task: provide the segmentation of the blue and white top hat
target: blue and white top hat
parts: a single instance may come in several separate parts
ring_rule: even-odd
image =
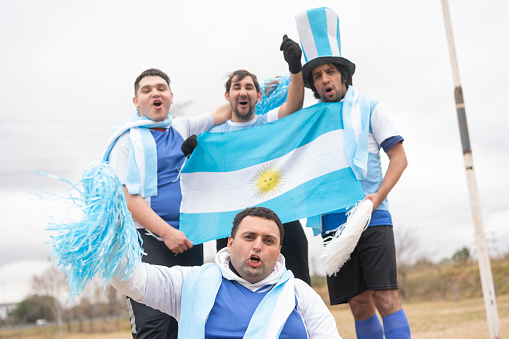
[[[297,28],[304,56],[306,62],[303,66],[302,71],[305,86],[309,88],[311,84],[311,72],[314,68],[327,63],[334,63],[343,66],[353,75],[355,71],[355,64],[345,58],[341,57],[341,48],[339,24],[339,19],[337,13],[329,8],[323,7],[309,10],[296,16],[296,20]]]

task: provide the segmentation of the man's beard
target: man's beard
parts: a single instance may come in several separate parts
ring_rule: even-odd
[[[333,97],[329,97],[325,95],[323,96],[322,101],[323,102],[340,102],[341,100],[344,96],[344,93],[342,96],[342,93],[336,92],[334,96]]]
[[[232,107],[233,112],[238,119],[244,121],[252,120],[251,119],[253,114],[255,110],[255,106],[250,106],[248,111],[244,114],[240,113],[239,112],[237,109]]]
[[[343,99],[346,94],[346,88],[342,88],[344,87],[338,89],[333,97],[328,97],[325,92],[324,94],[321,98],[322,102],[339,102]]]

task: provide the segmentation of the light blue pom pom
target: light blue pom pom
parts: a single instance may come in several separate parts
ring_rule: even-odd
[[[103,279],[105,284],[109,282],[113,276],[119,277],[123,272],[128,276],[130,271],[141,262],[143,251],[141,247],[141,239],[134,226],[124,195],[123,186],[110,165],[104,162],[99,162],[93,164],[86,169],[80,182],[71,188],[69,196],[65,197],[82,211],[82,219],[77,221],[51,222],[46,230],[57,232],[57,235],[51,236],[52,255],[56,260],[56,266],[66,273],[70,289],[69,296],[69,304],[75,295],[79,295],[90,280],[97,275]],[[116,267],[122,267],[124,257],[127,263],[123,271]]]
[[[255,110],[255,114],[264,114],[275,108],[280,106],[286,102],[290,80],[290,73],[289,73],[281,77],[273,78],[267,78],[264,82],[260,87],[263,95],[259,102],[257,104]]]

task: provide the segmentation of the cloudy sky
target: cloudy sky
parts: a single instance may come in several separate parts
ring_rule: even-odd
[[[409,166],[390,197],[397,233],[407,229],[418,241],[415,253],[438,261],[466,245],[475,253],[475,240],[453,94],[454,88],[440,1],[369,0],[349,1],[201,1],[123,0],[119,1],[1,0],[0,5],[0,144],[0,215],[2,224],[0,242],[0,302],[18,301],[25,295],[30,277],[48,266],[50,232],[45,230],[50,217],[59,217],[65,212],[54,203],[38,200],[31,193],[39,189],[59,194],[69,187],[58,181],[34,173],[41,170],[77,183],[86,166],[99,158],[112,126],[134,113],[132,101],[134,79],[145,68],[158,67],[170,74],[175,102],[189,116],[209,111],[224,102],[223,84],[227,73],[239,68],[251,70],[261,79],[288,72],[279,47],[283,34],[297,40],[294,16],[313,7],[328,6],[339,13],[343,56],[357,64],[354,86],[368,96],[383,102],[404,135]],[[504,131],[509,124],[509,111],[504,99],[509,91],[508,51],[505,36],[509,30],[507,1],[450,0],[451,15],[485,229],[492,255],[509,251],[509,201],[506,194],[509,189],[509,143]],[[316,260],[320,240],[310,236],[313,270],[320,273]],[[305,105],[315,103],[308,91]]]

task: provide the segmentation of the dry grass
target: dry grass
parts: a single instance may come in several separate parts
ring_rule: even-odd
[[[437,338],[460,339],[489,339],[489,334],[483,298],[473,298],[457,301],[438,301],[413,303],[404,305],[404,309],[410,324],[413,339],[433,339]],[[340,305],[330,308],[337,322],[340,335],[344,338],[355,338],[354,321],[349,309],[347,305]],[[509,295],[497,296],[497,304],[501,333],[502,338],[509,338]]]
[[[457,301],[438,301],[424,302],[405,304],[404,308],[410,323],[413,339],[433,339],[437,338],[460,339],[488,339],[489,335],[483,299],[478,297]],[[335,317],[340,335],[344,338],[355,338],[354,323],[353,318],[347,305],[339,305],[331,307],[331,312]],[[65,334],[64,339],[86,339],[90,338],[113,339],[131,339],[127,318],[119,326],[124,330],[104,333],[79,333]],[[501,333],[501,338],[509,338],[509,294],[497,297],[497,302]],[[10,333],[14,336],[9,336],[0,331],[0,338],[51,339],[57,339],[58,335],[53,331],[47,331],[43,334],[35,335]],[[324,291],[320,289],[322,296]],[[102,328],[98,324],[97,329]]]

